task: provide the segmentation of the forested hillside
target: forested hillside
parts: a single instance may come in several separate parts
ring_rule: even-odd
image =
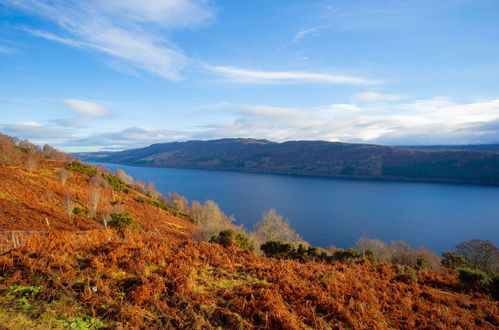
[[[107,152],[79,154],[81,158],[88,161],[117,163],[126,165],[223,170],[250,172],[273,173],[369,179],[454,182],[499,185],[499,152],[446,150],[420,150],[405,148],[363,144],[354,144],[319,141],[293,141],[278,143],[265,140],[243,139],[222,139],[220,140],[177,142],[152,145],[148,147],[117,152]]]

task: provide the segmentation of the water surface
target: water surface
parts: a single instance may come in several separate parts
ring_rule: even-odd
[[[414,246],[426,246],[437,252],[452,249],[457,243],[472,238],[490,239],[497,247],[499,240],[499,187],[455,184],[357,180],[266,174],[257,174],[189,169],[136,167],[113,164],[101,164],[111,169],[121,168],[136,179],[154,182],[158,190],[165,195],[169,192],[176,192],[192,200],[204,201],[210,199],[216,201],[227,215],[235,214],[237,223],[242,223],[249,229],[258,221],[264,211],[273,208],[289,220],[293,228],[313,245],[325,247],[331,245],[344,248],[351,247],[360,236],[385,240],[404,240]]]

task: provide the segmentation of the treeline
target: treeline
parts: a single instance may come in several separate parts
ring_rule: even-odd
[[[31,172],[37,165],[37,158],[41,158],[58,161],[67,162],[77,160],[74,156],[60,151],[47,144],[41,146],[34,144],[27,140],[22,140],[16,137],[11,137],[6,135],[0,134],[0,166],[11,165],[24,165]]]

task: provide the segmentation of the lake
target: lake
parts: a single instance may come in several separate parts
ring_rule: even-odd
[[[499,187],[457,184],[355,180],[284,175],[244,173],[190,169],[135,167],[107,163],[102,165],[111,169],[121,168],[135,179],[154,182],[161,193],[176,192],[194,201],[215,200],[227,215],[235,214],[237,224],[243,224],[250,229],[266,210],[273,208],[289,220],[292,227],[307,241],[316,246],[326,247],[332,245],[343,248],[351,247],[359,237],[377,238],[384,241],[403,240],[414,246],[425,246],[437,252],[453,249],[457,243],[473,238],[489,239],[497,246],[499,241]]]

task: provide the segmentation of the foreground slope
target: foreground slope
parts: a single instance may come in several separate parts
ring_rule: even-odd
[[[406,283],[399,280],[399,269],[394,265],[372,263],[365,261],[338,263],[301,262],[260,257],[250,252],[209,243],[198,243],[188,240],[182,242],[169,240],[155,233],[128,233],[125,239],[113,233],[95,232],[90,235],[74,237],[68,234],[54,233],[42,239],[33,239],[25,246],[0,257],[1,285],[4,306],[12,306],[6,313],[14,318],[22,310],[27,319],[42,325],[49,320],[55,324],[60,320],[99,321],[108,326],[171,328],[283,328],[287,329],[366,328],[386,329],[391,328],[484,328],[493,329],[499,326],[497,303],[486,295],[466,291],[453,276],[429,271],[419,271],[417,282]],[[23,298],[29,305],[28,309],[18,301]]]
[[[293,141],[278,143],[265,140],[243,139],[220,139],[222,140],[177,142],[152,145],[144,148],[111,153],[101,153],[79,154],[81,158],[90,161],[121,163],[129,165],[224,170],[338,177],[374,179],[456,182],[464,183],[499,184],[499,152],[446,150],[424,150],[363,144],[354,144],[319,141]]]

